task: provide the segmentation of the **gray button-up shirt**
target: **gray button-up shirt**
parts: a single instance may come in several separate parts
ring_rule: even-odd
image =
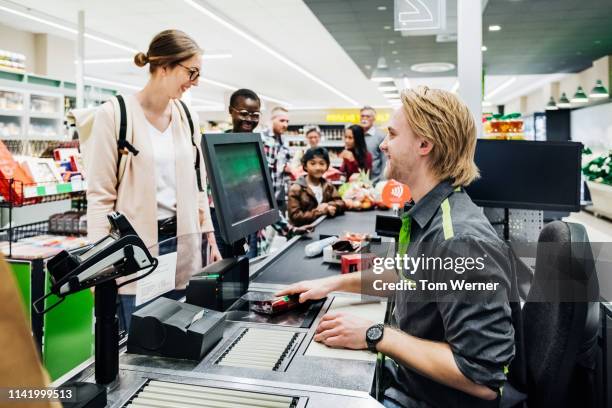
[[[485,267],[480,270],[474,268],[459,274],[455,268],[445,271],[439,267],[402,270],[400,279],[415,281],[416,291],[396,291],[394,316],[396,323],[402,331],[419,338],[449,344],[458,368],[468,379],[497,391],[506,379],[506,370],[515,355],[515,333],[513,322],[514,311],[510,301],[516,282],[512,258],[506,249],[506,245],[497,235],[487,219],[463,189],[453,187],[449,181],[441,183],[407,211],[412,220],[410,242],[407,253],[408,257],[457,258],[480,258]],[[395,385],[386,391],[386,395],[407,406],[460,407],[482,407],[497,406],[498,402],[482,400],[427,378],[406,367],[395,365],[393,370]],[[440,291],[421,290],[422,281],[448,283],[456,278],[470,282],[498,283],[497,290],[484,295],[464,290],[452,290]]]
[[[383,179],[384,179],[384,170],[386,162],[386,157],[378,146],[382,143],[386,136],[384,132],[373,125],[365,134],[365,138],[367,149],[372,155],[372,167],[370,177],[375,183]]]

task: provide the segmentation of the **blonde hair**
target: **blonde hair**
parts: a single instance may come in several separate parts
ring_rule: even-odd
[[[288,114],[288,110],[284,107],[280,106],[275,106],[271,111],[271,118],[273,118],[279,115],[286,114]]]
[[[195,55],[202,54],[202,51],[196,42],[192,38],[182,31],[172,29],[165,30],[157,34],[152,40],[149,46],[146,54],[142,52],[137,53],[134,58],[134,63],[138,66],[143,68],[147,63],[151,65],[149,69],[152,74],[158,67],[169,67],[171,68]]]
[[[455,187],[468,185],[479,177],[479,171],[474,161],[474,157],[477,138],[475,123],[472,115],[467,106],[453,93],[438,89],[431,89],[425,86],[402,90],[401,98],[403,109],[406,115],[409,126],[416,135],[426,139],[434,145],[430,153],[431,160],[430,165],[435,175],[442,180],[451,179]]]

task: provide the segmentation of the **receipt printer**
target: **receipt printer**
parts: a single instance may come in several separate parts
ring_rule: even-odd
[[[221,340],[224,328],[225,314],[196,306],[161,297],[139,310],[133,313],[128,337],[127,352],[132,353],[195,360],[199,360]]]
[[[239,258],[227,258],[216,262],[207,266],[198,274],[192,276],[186,291],[186,303],[222,312],[227,310],[231,306],[243,295],[248,291],[249,283],[249,259],[244,256]]]

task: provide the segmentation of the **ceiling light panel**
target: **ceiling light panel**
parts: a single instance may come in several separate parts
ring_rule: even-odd
[[[223,17],[211,9],[204,6],[201,2],[193,0],[184,0],[184,2],[193,8],[216,22],[265,52],[308,78],[351,104],[355,106],[359,106],[358,102],[338,89],[312,73],[293,61],[283,55],[278,51],[274,49],[244,30]]]

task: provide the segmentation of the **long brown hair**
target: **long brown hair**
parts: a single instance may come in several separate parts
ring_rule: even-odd
[[[137,66],[142,67],[148,63],[151,74],[159,67],[169,67],[171,68],[195,55],[202,54],[202,50],[192,38],[182,31],[173,29],[162,31],[155,36],[149,45],[147,53],[140,52],[135,55],[134,61]]]

